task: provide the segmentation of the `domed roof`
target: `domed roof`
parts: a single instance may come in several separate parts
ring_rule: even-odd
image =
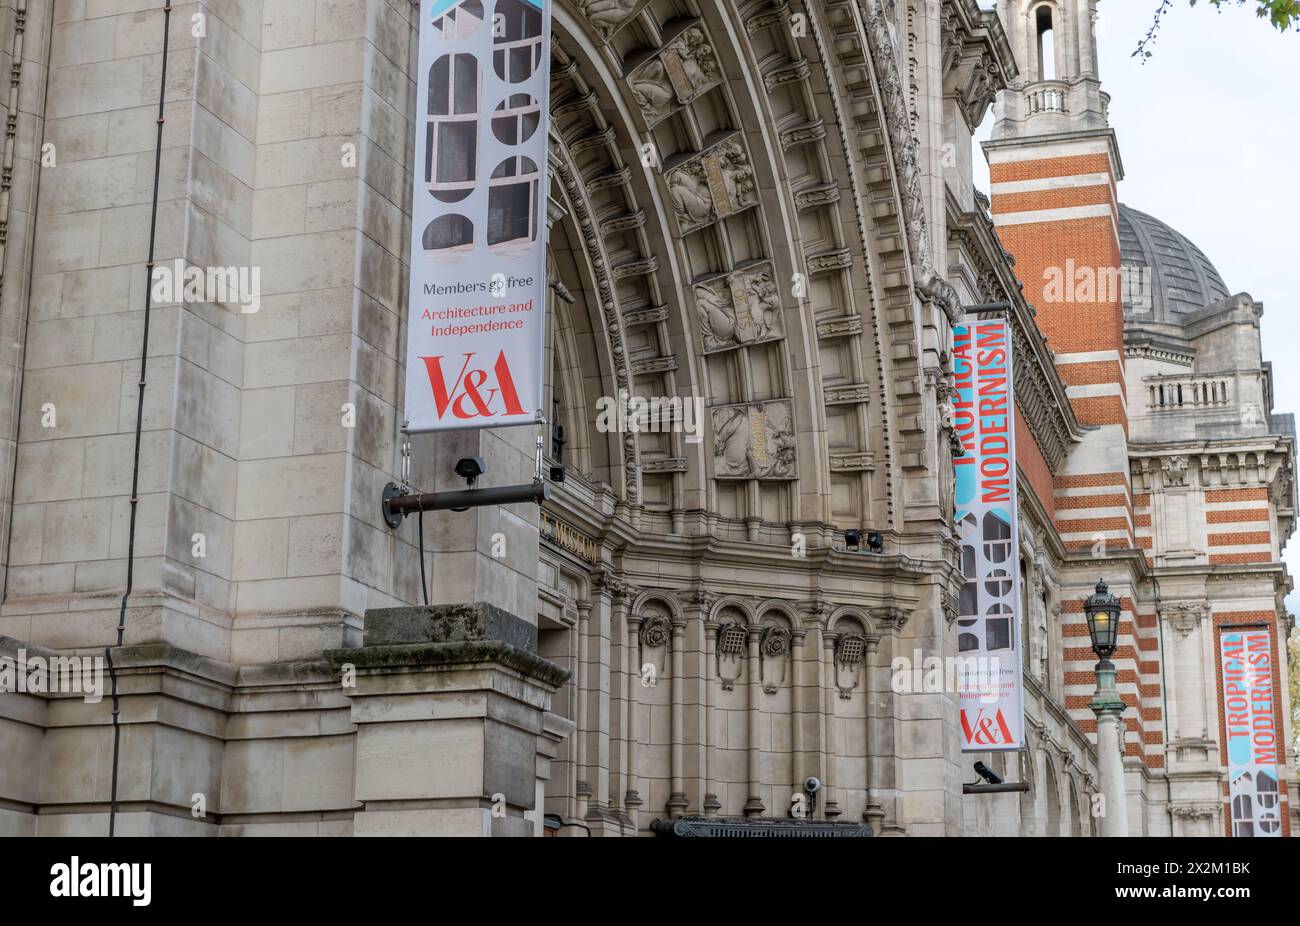
[[[1229,296],[1229,291],[1218,271],[1201,250],[1183,235],[1154,217],[1122,204],[1119,209],[1121,260],[1130,273],[1125,300],[1125,317],[1140,322],[1145,320],[1167,324],[1179,324],[1183,316]],[[1132,276],[1135,269],[1142,275]]]

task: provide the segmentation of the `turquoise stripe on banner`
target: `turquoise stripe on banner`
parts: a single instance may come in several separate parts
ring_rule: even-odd
[[[464,2],[464,0],[434,0],[431,9],[431,17],[435,18]],[[525,3],[539,10],[543,9],[543,0],[518,0],[518,2]]]

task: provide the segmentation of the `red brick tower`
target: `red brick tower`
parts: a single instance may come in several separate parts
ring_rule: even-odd
[[[1154,612],[1135,603],[1140,554],[1136,552],[1132,490],[1129,472],[1127,395],[1125,388],[1124,320],[1117,183],[1124,176],[1115,136],[1107,121],[1108,96],[1100,90],[1094,26],[1096,0],[1004,0],[998,8],[1022,71],[1020,81],[1000,95],[996,128],[985,149],[990,165],[992,212],[1003,245],[1014,255],[1027,300],[1036,308],[1038,325],[1048,341],[1078,420],[1090,430],[1053,476],[1053,499],[1043,499],[1067,548],[1088,558],[1066,574],[1061,593],[1065,699],[1073,717],[1085,730],[1095,731],[1095,720],[1088,706],[1096,689],[1092,655],[1081,603],[1099,577],[1104,577],[1124,604],[1117,664],[1120,693],[1127,704],[1125,756],[1154,768],[1164,766],[1158,625]],[[1042,493],[1041,481],[1031,481],[1030,490]]]

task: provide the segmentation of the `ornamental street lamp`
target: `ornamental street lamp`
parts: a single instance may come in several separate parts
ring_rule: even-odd
[[[1104,581],[1099,581],[1094,594],[1084,601],[1084,608],[1093,649],[1102,661],[1100,668],[1113,668],[1109,661],[1116,648],[1118,633],[1118,624],[1121,607],[1119,599],[1110,593]]]
[[[1122,713],[1125,706],[1117,690],[1115,665],[1110,661],[1117,647],[1121,601],[1110,593],[1105,581],[1099,581],[1093,594],[1082,602],[1093,649],[1100,661],[1096,665],[1097,689],[1095,697],[1090,706],[1097,718],[1098,751],[1102,792],[1105,802],[1101,829],[1104,836],[1128,836],[1122,752]]]

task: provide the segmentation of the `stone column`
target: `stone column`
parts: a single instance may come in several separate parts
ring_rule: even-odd
[[[351,721],[357,726],[353,796],[362,804],[354,819],[355,835],[407,835],[528,836],[539,832],[543,784],[559,742],[573,730],[573,723],[549,712],[552,696],[567,679],[569,673],[536,655],[536,627],[488,604],[382,609],[367,611],[364,645],[359,649],[334,650],[326,654],[336,668],[355,667],[356,687],[345,690],[351,700]]]
[[[714,816],[722,807],[714,788],[715,752],[716,748],[713,732],[714,714],[713,694],[716,680],[716,654],[717,636],[719,624],[715,621],[705,619],[704,625],[705,655],[706,659],[705,676],[705,686],[702,699],[704,706],[703,733],[704,745],[704,794],[703,809],[706,816]]]
[[[592,741],[588,745],[589,786],[591,791],[586,819],[594,835],[622,831],[621,807],[626,788],[626,761],[625,742],[626,728],[625,701],[626,689],[621,672],[626,672],[626,651],[622,620],[628,604],[626,582],[603,565],[592,578],[593,609],[589,628],[588,651],[590,666],[589,722],[592,727]]]
[[[825,778],[823,782],[823,814],[828,819],[836,819],[841,813],[834,794],[835,762],[837,747],[834,722],[835,718],[834,706],[836,693],[835,667],[834,663],[836,634],[830,633],[822,633],[823,645],[824,677],[826,681],[823,691],[823,702],[825,733]]]
[[[1099,77],[1096,56],[1096,44],[1094,34],[1093,18],[1095,13],[1093,0],[1085,0],[1078,5],[1077,16],[1076,34],[1078,38],[1078,46],[1079,56],[1077,73],[1081,76]]]
[[[608,791],[604,793],[603,800],[607,802],[612,814],[619,814],[627,789],[627,763],[628,695],[627,680],[630,658],[628,653],[626,623],[628,603],[625,597],[620,596],[611,608],[610,617],[611,653],[615,643],[618,656],[617,674],[611,681],[610,687],[614,694],[611,714],[617,717],[618,729],[617,743],[610,743],[611,753],[617,749],[617,756],[611,755],[611,762],[616,761],[616,768],[613,769]]]
[[[634,831],[638,828],[637,812],[643,802],[637,789],[636,763],[637,741],[637,693],[640,680],[637,658],[641,620],[633,614],[627,621],[627,632],[626,641],[628,670],[626,674],[626,712],[627,788],[624,798],[625,809]]]
[[[763,627],[752,623],[748,629],[747,689],[748,699],[748,780],[749,796],[744,808],[745,816],[761,816],[765,810],[760,794],[761,762],[759,743],[759,694],[761,686],[759,651],[759,641]]]
[[[865,773],[866,805],[863,816],[865,821],[871,825],[874,835],[880,834],[885,815],[879,797],[877,759],[879,748],[876,742],[876,720],[874,716],[872,703],[878,672],[875,665],[880,637],[868,636],[866,640],[863,665],[865,700],[865,754],[864,761]]]
[[[575,713],[577,736],[575,760],[577,774],[575,787],[576,803],[575,813],[580,818],[586,818],[588,811],[591,792],[588,758],[590,728],[588,723],[589,707],[588,703],[589,667],[588,662],[591,602],[580,602],[577,606],[578,611],[577,634],[577,661],[574,686],[576,703]]]
[[[1097,667],[1098,687],[1096,697],[1090,706],[1097,718],[1098,757],[1102,792],[1106,803],[1102,826],[1102,835],[1108,837],[1126,837],[1128,833],[1127,815],[1121,738],[1124,704],[1116,690],[1114,665],[1108,660],[1103,660]]]
[[[672,688],[671,721],[671,747],[670,760],[671,788],[667,809],[672,818],[681,817],[689,806],[684,791],[684,681],[683,666],[685,659],[685,635],[686,621],[682,620],[673,620],[670,652]]]
[[[792,739],[794,783],[797,794],[807,776],[805,772],[804,713],[804,640],[806,636],[806,630],[794,629],[791,636],[792,676],[793,689],[792,708],[793,718]]]

